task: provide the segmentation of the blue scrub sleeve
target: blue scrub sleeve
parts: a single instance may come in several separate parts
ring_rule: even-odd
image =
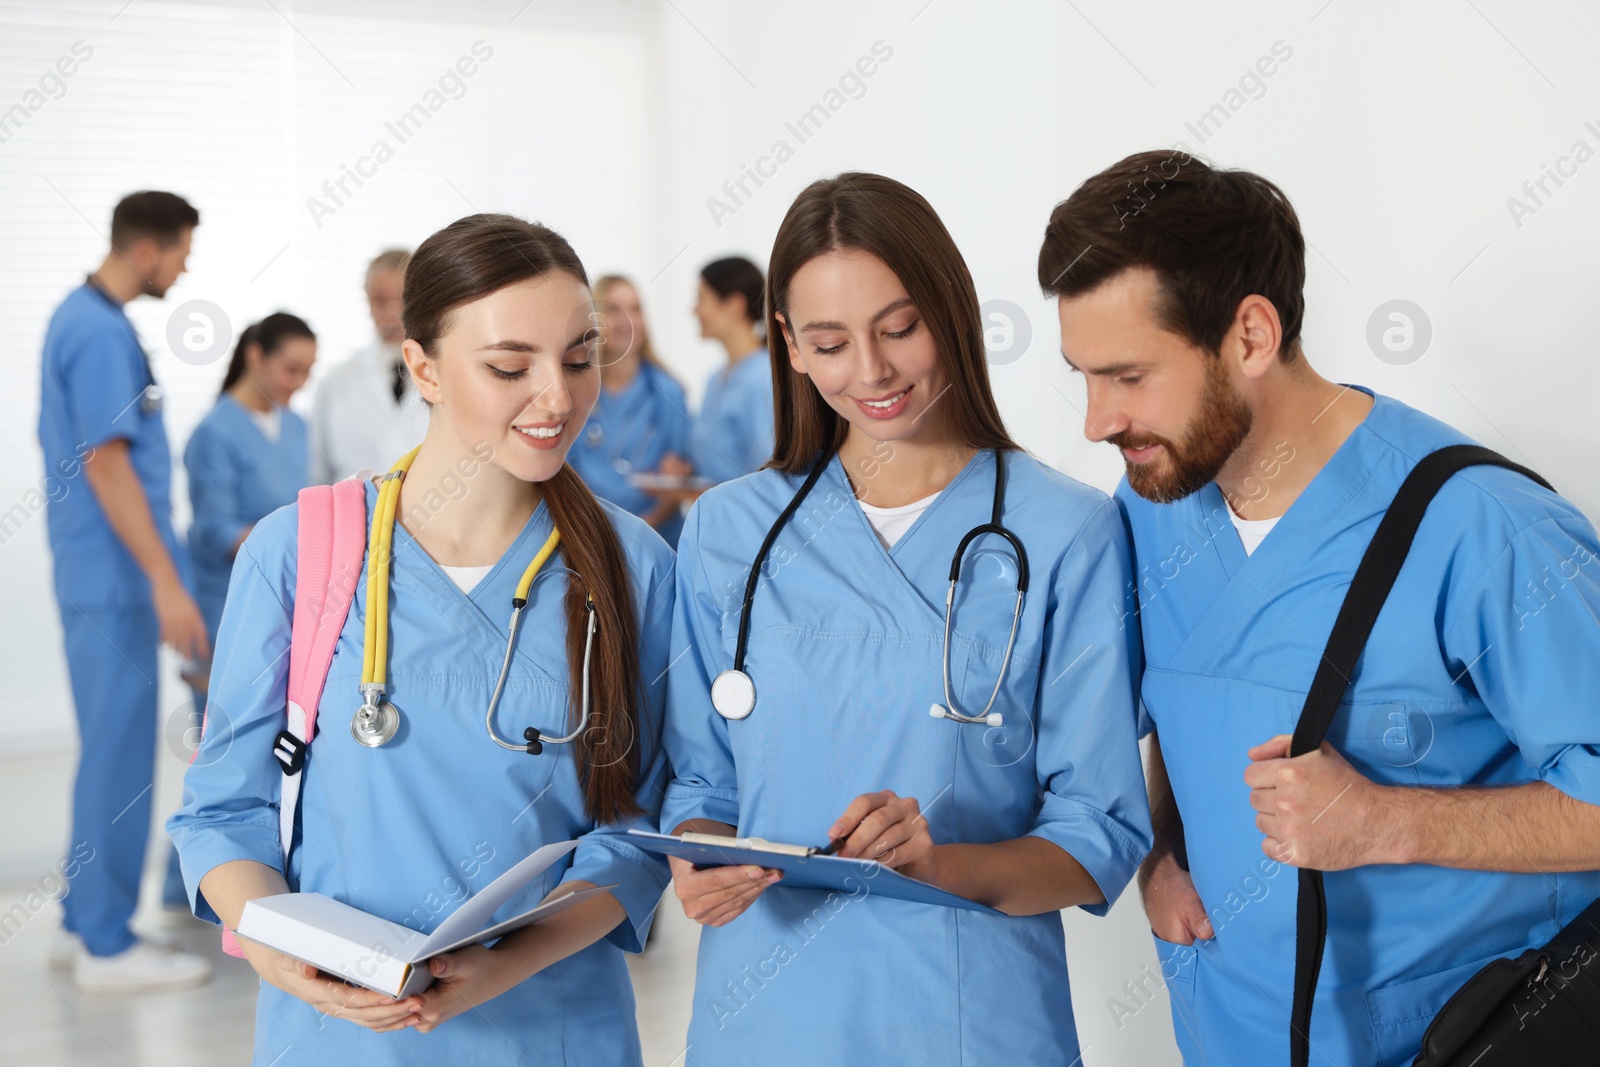
[[[1600,593],[1600,546],[1593,527],[1574,510],[1538,521],[1515,534],[1499,556],[1473,574],[1478,578],[1468,596],[1446,603],[1445,645],[1453,673],[1468,672],[1486,706],[1539,778],[1577,800],[1600,805]]]
[[[199,890],[200,880],[215,867],[233,860],[251,860],[282,870],[278,806],[284,775],[272,753],[277,733],[284,727],[292,624],[291,598],[294,576],[269,580],[252,549],[263,542],[264,526],[284,524],[293,536],[298,508],[287,508],[262,523],[241,548],[232,575],[217,640],[202,741],[185,776],[183,803],[166,825],[176,847],[195,916],[214,923],[220,921]]]
[[[1138,745],[1136,710],[1137,632],[1119,624],[1115,612],[1087,607],[1121,602],[1128,595],[1130,567],[1125,533],[1116,504],[1108,500],[1090,516],[1059,563],[1049,586],[1051,601],[1042,644],[1044,652],[1034,715],[1037,726],[1037,764],[1043,803],[1029,836],[1044,838],[1065,850],[1094,878],[1106,901],[1086,908],[1092,914],[1105,915],[1152,846],[1152,831]]]
[[[597,827],[581,837],[563,881],[583,880],[598,885],[616,884],[611,893],[626,910],[626,919],[608,934],[606,939],[624,951],[641,952],[656,908],[671,877],[665,857],[640,849],[626,841],[628,829],[655,830],[669,773],[665,751],[661,743],[674,589],[673,570],[669,563],[648,596],[640,620],[640,674],[646,693],[639,709],[640,781],[635,795],[644,813],[634,818]]]
[[[772,455],[775,437],[773,388],[768,366],[768,357],[761,355],[750,358],[760,360],[761,374],[752,372],[743,381],[744,386],[734,409],[737,426],[735,441],[738,450],[734,457],[741,466],[741,475],[758,470]]]
[[[86,327],[71,332],[62,342],[61,371],[72,408],[73,427],[78,441],[92,448],[117,438],[132,439],[137,433],[141,413],[137,403],[146,385],[141,357],[129,349],[130,339],[111,329]]]
[[[251,525],[243,521],[239,503],[239,488],[243,474],[232,448],[203,426],[192,435],[184,453],[193,518],[188,537],[192,549],[204,558],[227,560],[240,536]]]
[[[691,508],[679,544],[676,600],[672,630],[673,663],[668,679],[666,750],[674,772],[662,809],[661,830],[669,833],[688,819],[706,819],[739,826],[739,798],[735,763],[727,732],[727,722],[712,708],[709,683],[726,666],[721,637],[721,611],[704,568],[699,549],[703,501]]]

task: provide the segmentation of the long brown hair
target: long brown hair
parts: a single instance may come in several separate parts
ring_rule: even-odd
[[[955,436],[973,449],[1019,450],[1004,426],[991,389],[984,352],[982,322],[975,287],[965,261],[937,214],[921,195],[898,181],[872,173],[849,172],[808,185],[790,208],[779,229],[771,258],[766,293],[770,358],[774,382],[775,448],[768,465],[792,475],[806,472],[821,451],[836,449],[844,442],[849,423],[828,406],[806,376],[792,369],[779,314],[788,319],[788,289],[799,268],[816,256],[843,249],[863,251],[881,259],[898,277],[929,329],[950,387],[945,398]]]
[[[587,624],[586,594],[595,604],[598,627],[594,641],[591,699],[594,718],[575,746],[587,814],[597,822],[611,822],[642,813],[636,794],[640,763],[637,708],[643,697],[638,657],[638,631],[629,572],[619,539],[597,499],[569,464],[539,487],[561,539],[561,549],[571,570],[582,580],[569,579],[564,601],[571,700],[569,722],[578,719]],[[453,310],[516,283],[552,272],[563,272],[588,287],[588,275],[566,239],[546,227],[506,214],[476,214],[456,221],[425,240],[410,259],[405,275],[403,320],[407,338],[415,341],[434,359],[439,339],[450,328]]]

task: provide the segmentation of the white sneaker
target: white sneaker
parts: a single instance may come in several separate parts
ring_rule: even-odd
[[[59,927],[55,931],[51,944],[48,957],[48,967],[54,971],[66,971],[72,969],[78,955],[83,949],[81,938],[74,933]]]
[[[97,957],[84,952],[78,955],[74,975],[76,988],[85,993],[128,993],[164,989],[186,988],[203,984],[211,977],[211,963],[201,956],[169,949],[141,940],[132,947],[114,956]]]

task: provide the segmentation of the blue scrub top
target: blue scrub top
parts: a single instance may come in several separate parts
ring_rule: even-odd
[[[181,574],[188,572],[187,557],[172,529],[170,514],[171,460],[160,395],[143,348],[122,306],[87,281],[68,295],[51,317],[43,346],[39,432],[46,472],[48,537],[54,564],[54,586],[59,597],[82,609],[148,603],[151,595],[148,579],[110,525],[97,497],[83,479],[82,464],[97,448],[118,437],[128,442],[131,463],[144,491],[155,525]]]
[[[640,637],[639,802],[646,816],[599,826],[584,812],[578,757],[569,745],[549,745],[539,757],[500,748],[486,736],[484,716],[504,655],[510,603],[525,567],[552,530],[542,503],[502,558],[470,593],[463,593],[405,530],[395,526],[390,593],[389,699],[402,713],[400,732],[380,749],[363,748],[348,728],[359,703],[368,590],[365,565],[332,661],[303,772],[299,830],[287,880],[298,891],[319,892],[413,929],[429,933],[462,902],[543,844],[578,839],[578,847],[495,913],[496,922],[525,911],[565,880],[610,885],[627,916],[610,935],[426,1035],[412,1030],[380,1034],[332,1017],[264,982],[258,998],[254,1061],[262,1067],[329,1064],[406,1065],[517,1063],[603,1067],[642,1063],[633,996],[623,951],[639,951],[669,875],[664,861],[627,843],[628,827],[654,828],[667,773],[660,740],[673,594],[673,554],[646,523],[602,501],[624,549]],[[282,869],[278,808],[283,774],[271,751],[285,715],[297,556],[298,504],[275,511],[256,525],[236,559],[214,657],[205,736],[185,777],[184,804],[168,822],[197,917],[217,921],[198,884],[216,865],[244,858]],[[532,586],[497,721],[500,736],[517,738],[528,725],[551,737],[566,732],[576,680],[569,678],[565,641],[565,578],[556,555]],[[377,496],[367,483],[368,514]]]
[[[295,501],[299,490],[310,484],[310,451],[306,421],[288,409],[280,409],[281,424],[277,440],[269,440],[249,412],[230,395],[224,394],[197,426],[183,450],[193,515],[188,540],[195,570],[196,597],[207,623],[209,640],[215,642],[234,559],[234,547],[245,530],[275,510]]]
[[[1154,505],[1121,486],[1116,494],[1132,529],[1146,664],[1141,687],[1183,820],[1191,873],[1217,935],[1190,948],[1158,942],[1180,1046],[1188,1064],[1287,1063],[1295,938],[1296,872],[1266,857],[1243,776],[1249,747],[1293,730],[1344,595],[1373,533],[1404,478],[1425,453],[1470,440],[1451,427],[1380,395],[1370,412],[1248,558],[1215,482],[1176,504]],[[1600,547],[1593,528],[1571,503],[1512,471],[1479,466],[1452,477],[1433,501],[1326,738],[1358,771],[1381,784],[1436,787],[1504,786],[1543,781],[1581,801],[1600,802]],[[1447,998],[1488,961],[1544,942],[1600,893],[1600,873],[1519,874],[1383,865],[1325,874],[1329,931],[1312,1022],[1313,1059],[1339,1064],[1409,1065],[1427,1025]]]
[[[744,357],[731,366],[718,369],[709,379],[695,427],[691,455],[696,473],[718,483],[732,480],[759,469],[770,459],[774,448],[774,395],[769,353],[764,347]]]
[[[688,459],[694,425],[688,416],[684,391],[675,379],[663,369],[644,361],[635,377],[620,391],[601,390],[600,397],[581,434],[568,453],[568,461],[597,495],[641,517],[657,505],[656,499],[629,483],[630,475],[656,472],[666,454]],[[680,513],[656,528],[670,545],[676,545],[683,521]]]
[[[1137,655],[1125,534],[1113,501],[1020,453],[1009,454],[1004,522],[1027,546],[1032,580],[997,709],[1005,718],[999,729],[931,718],[930,705],[942,702],[943,611],[952,554],[967,530],[990,521],[995,471],[992,453],[978,453],[889,551],[874,534],[837,456],[773,546],[752,604],[747,665],[758,699],[748,719],[729,722],[710,705],[710,680],[732,665],[747,574],[767,530],[803,480],[770,469],[709,490],[691,510],[681,542],[666,739],[674,774],[663,808],[664,830],[699,817],[735,825],[741,835],[821,845],[831,824],[859,794],[885,789],[918,799],[935,843],[989,843],[1035,835],[1077,858],[1102,889],[1109,907],[1150,847],[1149,817],[1137,746],[1133,683]],[[687,1065],[723,1067],[745,1064],[1069,1064],[1079,1055],[1059,913],[1017,918],[911,903],[873,895],[785,888],[779,883],[733,922],[701,930]],[[985,533],[968,548],[954,608],[950,682],[962,709],[981,711],[999,676],[1015,607],[1017,571],[1009,544]]]

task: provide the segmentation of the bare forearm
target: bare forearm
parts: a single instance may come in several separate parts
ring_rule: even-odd
[[[288,886],[281,871],[253,860],[237,860],[218,865],[203,877],[200,884],[201,893],[228,929],[237,929],[245,905],[249,900],[289,892]]]
[[[1521,873],[1552,873],[1600,869],[1600,807],[1580,801],[1541,781],[1518,786],[1448,789],[1397,786],[1385,787],[1382,809],[1392,814],[1374,825],[1374,863],[1428,864],[1453,868]]]
[[[1187,867],[1183,824],[1167,775],[1158,735],[1152,733],[1150,737],[1147,785],[1154,838],[1152,850],[1146,861],[1146,867],[1168,860],[1175,860],[1179,866]]]
[[[502,955],[517,981],[523,980],[600,940],[627,918],[625,909],[610,893],[599,895],[534,925],[515,931],[496,943],[493,951]],[[591,883],[580,880],[564,883],[548,900],[570,892],[593,887]]]
[[[147,497],[129,458],[127,443],[119,439],[98,447],[85,465],[85,476],[112,529],[153,585],[178,578],[175,564],[156,527]]]
[[[1104,895],[1092,877],[1068,852],[1044,838],[1025,837],[988,844],[948,844],[935,846],[936,872],[933,880],[940,888],[1015,916],[1036,915],[1079,905],[1104,903]]]

